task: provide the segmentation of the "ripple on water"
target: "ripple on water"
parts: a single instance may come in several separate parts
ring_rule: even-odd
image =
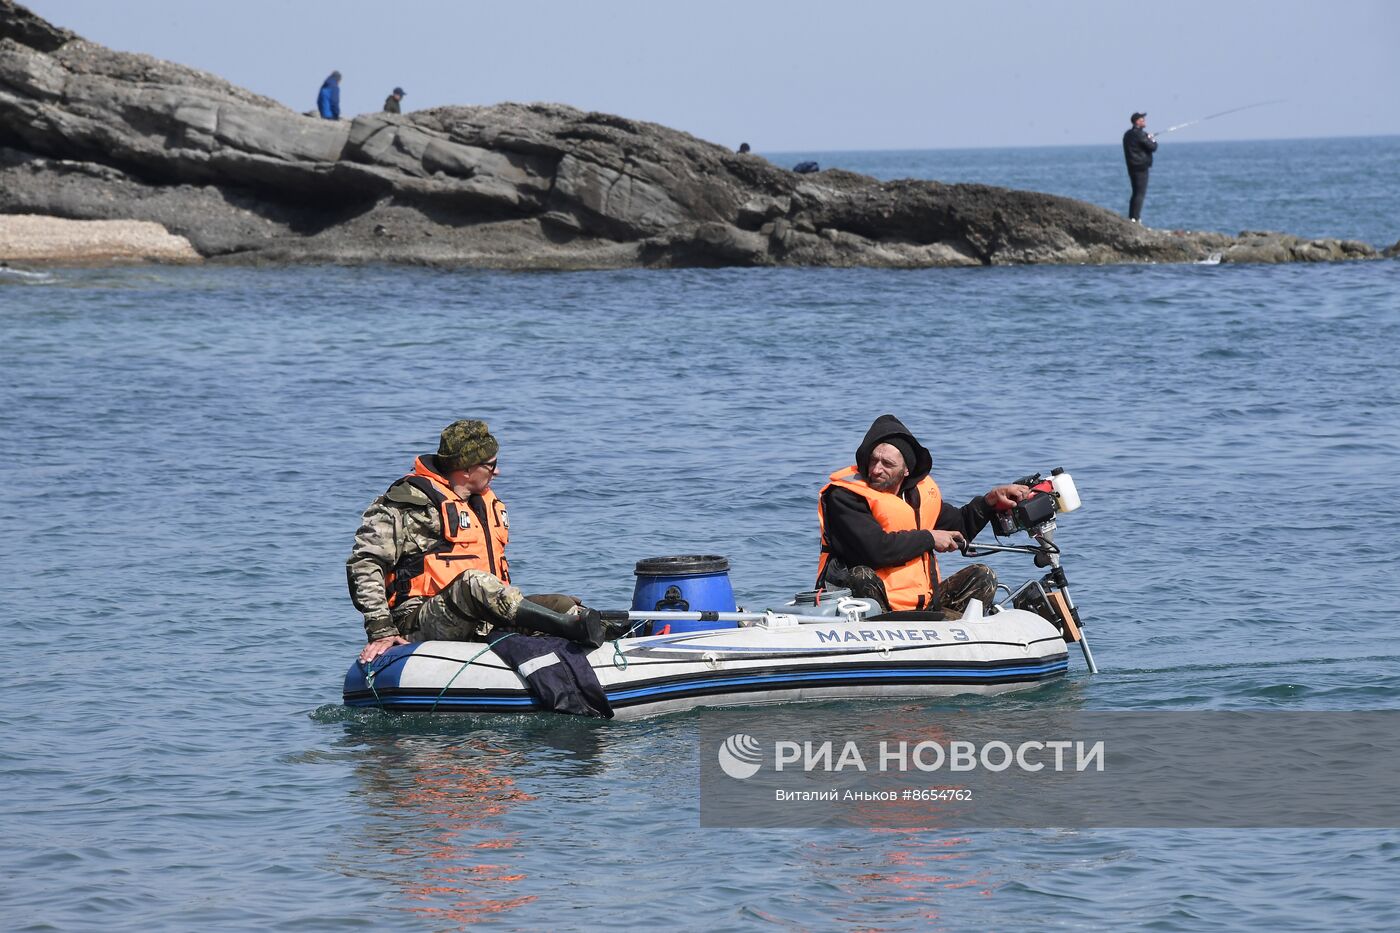
[[[1057,539],[1101,669],[1020,695],[939,703],[836,707],[930,723],[954,709],[1001,715],[1032,708],[1340,710],[1392,707],[1400,638],[1386,621],[1400,600],[1400,577],[1382,539],[1400,511],[1381,481],[1400,447],[1399,326],[1387,266],[1343,269],[1107,268],[943,270],[739,270],[526,276],[411,269],[178,269],[56,272],[45,288],[6,287],[0,365],[0,445],[10,565],[0,584],[17,642],[7,682],[17,700],[0,714],[13,807],[1,860],[11,912],[56,929],[120,920],[151,928],[544,927],[996,929],[1045,926],[1180,929],[1386,929],[1394,911],[1394,832],[827,832],[698,828],[698,713],[625,724],[511,717],[397,716],[339,706],[340,681],[363,634],[345,594],[343,565],[360,512],[454,417],[484,416],[503,440],[499,491],[511,507],[513,572],[525,589],[574,591],[600,606],[630,605],[635,560],[670,553],[724,553],[741,604],[806,590],[816,569],[815,494],[829,471],[846,465],[872,416],[892,410],[931,444],[944,499],[957,506],[1017,474],[1062,465],[1074,471],[1086,507],[1061,519]],[[426,343],[411,334],[452,334],[450,375],[425,375]],[[989,560],[1008,582],[1041,572],[1006,554]],[[933,335],[934,349],[914,354],[891,334]],[[1003,334],[1036,335],[1036,353],[996,343]],[[968,348],[968,367],[948,375],[948,348]]]

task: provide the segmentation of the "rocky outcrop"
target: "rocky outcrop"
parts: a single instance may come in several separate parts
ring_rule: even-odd
[[[1307,240],[1295,236],[1262,231],[1242,231],[1224,252],[1223,259],[1234,262],[1266,263],[1332,261],[1363,258],[1376,258],[1379,254],[1375,248],[1361,241],[1329,239]]]
[[[250,261],[435,262],[518,268],[590,268],[628,266],[812,265],[906,267],[1035,263],[1187,262],[1220,253],[1224,261],[1275,262],[1375,256],[1370,247],[1348,241],[1306,241],[1275,234],[1241,236],[1146,230],[1096,206],[1061,197],[985,186],[916,181],[883,182],[838,170],[802,176],[659,125],[549,104],[441,108],[400,115],[375,113],[340,122],[305,116],[204,72],[141,55],[111,51],[51,25],[10,0],[0,0],[0,213],[153,221],[188,240],[201,255]]]

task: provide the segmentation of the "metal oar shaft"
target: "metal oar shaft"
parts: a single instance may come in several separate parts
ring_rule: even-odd
[[[728,622],[761,621],[768,617],[770,613],[758,612],[693,611],[659,610],[645,611],[629,610],[624,613],[628,621],[664,620],[681,621],[713,621]],[[782,612],[775,612],[774,614],[789,616],[803,623],[833,623],[846,621],[844,616],[816,616]]]
[[[637,621],[653,619],[669,619],[683,621],[746,621],[759,620],[765,617],[765,613],[757,612],[688,611],[670,610],[659,610],[647,611],[629,610],[625,613],[629,621]]]

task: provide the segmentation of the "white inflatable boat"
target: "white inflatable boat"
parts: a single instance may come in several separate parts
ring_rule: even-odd
[[[629,718],[701,707],[766,704],[838,698],[896,698],[999,693],[1026,689],[1067,674],[1067,643],[1079,642],[1089,672],[1096,671],[1053,539],[1056,514],[1080,506],[1069,475],[1057,470],[1048,481],[1036,475],[1020,480],[1037,493],[993,521],[998,535],[1026,532],[1037,542],[1032,545],[976,544],[963,552],[972,558],[999,551],[1027,554],[1049,572],[1024,584],[998,604],[986,607],[974,599],[955,621],[929,612],[883,613],[876,601],[852,598],[846,590],[801,594],[782,608],[750,613],[735,610],[724,557],[707,556],[656,558],[638,562],[633,610],[611,614],[634,621],[638,632],[592,650],[585,658],[616,717]],[[394,648],[368,665],[353,663],[344,680],[345,705],[399,712],[527,713],[541,708],[527,688],[530,665],[513,668],[492,650],[492,643],[430,641]]]

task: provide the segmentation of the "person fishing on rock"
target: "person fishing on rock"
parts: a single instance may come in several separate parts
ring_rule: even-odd
[[[478,640],[498,629],[556,636],[595,647],[627,630],[627,623],[607,621],[571,595],[551,594],[525,596],[511,584],[505,552],[510,531],[506,507],[489,487],[498,473],[498,443],[483,420],[458,420],[442,430],[437,454],[417,457],[412,472],[396,481],[365,510],[347,565],[347,580],[353,604],[363,614],[367,643],[358,658],[367,663],[394,646],[426,640]]]
[[[1135,112],[1130,115],[1130,128],[1125,132],[1122,142],[1124,155],[1131,186],[1131,191],[1128,215],[1131,222],[1140,224],[1141,212],[1145,197],[1153,156],[1158,146],[1155,135],[1149,133],[1145,130],[1147,113]]]
[[[855,464],[833,472],[820,494],[818,513],[822,536],[816,588],[848,587],[856,597],[877,599],[885,609],[942,611],[945,616],[959,616],[973,598],[990,605],[997,586],[996,574],[986,564],[972,564],[943,579],[934,553],[960,550],[988,524],[994,511],[1008,509],[1031,495],[1031,488],[1017,484],[1001,485],[960,507],[945,503],[931,475],[932,455],[893,414],[885,414],[875,419],[856,452]]]

